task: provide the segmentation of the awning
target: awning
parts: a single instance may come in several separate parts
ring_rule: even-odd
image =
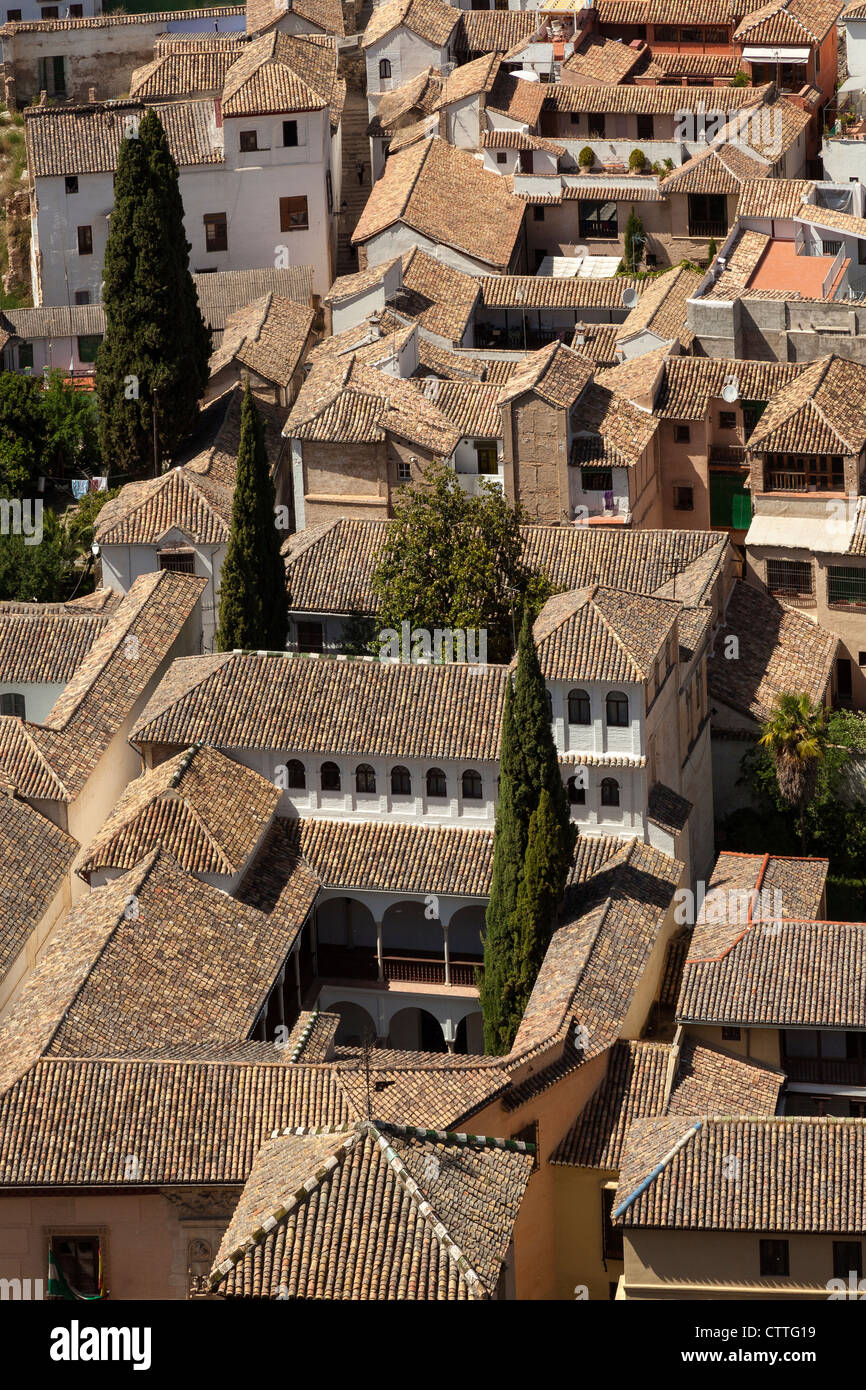
[[[766,546],[804,550],[812,552],[845,554],[848,550],[856,521],[855,508],[848,509],[843,501],[837,517],[832,514],[820,517],[788,516],[775,514],[754,515],[745,540],[746,547],[759,547]],[[850,510],[850,517],[844,514]]]
[[[800,64],[804,64],[808,62],[811,50],[807,47],[754,46],[746,45],[743,50],[743,57],[745,61],[754,62],[780,62]]]

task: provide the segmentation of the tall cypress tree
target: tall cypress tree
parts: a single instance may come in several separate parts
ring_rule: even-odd
[[[514,698],[510,677],[506,682],[502,721],[499,790],[495,823],[494,850],[490,894],[485,920],[484,968],[479,977],[479,996],[483,1014],[485,1052],[499,1055],[508,1051],[520,1021],[517,999],[519,964],[513,921],[526,847],[528,828],[517,811],[517,804],[524,800],[513,711]]]
[[[568,865],[562,856],[562,844],[549,793],[545,787],[541,793],[539,803],[531,818],[523,874],[518,888],[514,919],[514,930],[519,962],[515,1002],[522,1017],[549,943]]]
[[[158,117],[151,109],[142,117],[137,134],[121,141],[115,185],[115,199],[104,265],[105,337],[97,355],[96,380],[100,417],[100,444],[103,456],[119,471],[141,473],[152,470],[156,422],[158,461],[169,457],[195,423],[199,398],[207,381],[210,335],[202,320],[188,263],[190,246],[185,236],[177,170]]]
[[[576,837],[576,828],[570,818],[567,796],[561,773],[549,717],[545,682],[541,670],[528,611],[523,618],[519,639],[514,689],[514,718],[520,762],[520,781],[525,791],[518,810],[528,834],[529,819],[539,803],[542,790],[547,790],[560,842],[558,857],[568,866]]]
[[[219,650],[247,649],[282,650],[285,646],[287,623],[287,597],[285,568],[280,551],[279,533],[275,524],[275,494],[265,446],[263,425],[247,381],[243,396],[236,485],[233,500],[231,530],[221,578],[217,643]]]

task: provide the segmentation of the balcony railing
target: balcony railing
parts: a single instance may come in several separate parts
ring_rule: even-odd
[[[721,219],[705,220],[689,220],[689,236],[696,239],[723,238],[727,235],[728,229],[726,221]]]
[[[737,464],[744,464],[746,460],[746,451],[743,445],[727,445],[711,443],[709,457],[709,464],[722,464],[726,465]]]
[[[798,1058],[782,1057],[781,1065],[791,1082],[839,1085],[851,1085],[866,1086],[866,1061],[856,1059]]]
[[[841,474],[828,477],[824,475],[808,475],[804,472],[771,470],[764,473],[764,491],[825,492],[842,492],[844,488],[844,479]]]
[[[380,982],[377,954],[368,948],[347,948],[320,944],[318,951],[318,977],[358,980],[370,983]],[[443,985],[447,983],[444,956],[432,957],[412,953],[400,954],[383,954],[382,965],[384,980],[425,985]],[[450,985],[460,987],[473,987],[476,982],[475,969],[482,963],[480,958],[461,956],[450,960]]]

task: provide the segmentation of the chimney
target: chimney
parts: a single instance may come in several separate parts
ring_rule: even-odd
[[[221,100],[221,98],[217,97],[214,100],[216,125],[217,129],[222,128],[223,122]]]
[[[43,89],[40,93],[39,107],[47,107],[47,91]]]
[[[88,102],[91,104],[95,104],[97,99],[96,94],[96,88],[92,86],[88,88]]]

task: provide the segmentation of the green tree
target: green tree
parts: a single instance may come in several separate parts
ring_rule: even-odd
[[[287,596],[285,571],[275,519],[275,495],[265,446],[263,425],[247,381],[242,402],[236,485],[233,500],[230,537],[222,570],[219,604],[218,650],[247,649],[282,650],[285,646],[287,626]]]
[[[41,469],[45,468],[46,446],[46,425],[42,405],[41,382],[13,372],[1,372],[0,377],[0,494],[20,494],[35,483]]]
[[[479,497],[469,497],[463,490],[452,468],[435,462],[425,469],[420,487],[400,489],[395,504],[395,520],[371,583],[380,600],[379,628],[400,631],[403,621],[432,633],[436,628],[487,629],[487,659],[506,663],[514,651],[514,617],[526,603],[535,614],[550,595],[552,586],[545,576],[535,574],[523,563],[521,531],[523,512],[510,506],[499,489],[487,484]]]
[[[808,804],[815,793],[821,761],[824,757],[827,743],[827,726],[824,708],[813,705],[808,694],[783,693],[779,695],[770,719],[763,725],[759,743],[770,751],[773,759],[779,790],[784,801],[798,812],[802,854],[806,852],[807,835],[806,812]]]
[[[495,819],[494,849],[489,902],[486,909],[483,966],[478,978],[479,998],[483,1014],[485,1053],[499,1055],[508,1052],[523,1014],[519,1004],[520,964],[515,929],[515,914],[526,849],[527,830],[516,810],[515,800],[521,798],[520,780],[522,775],[513,712],[513,690],[510,678],[506,682],[503,708],[500,759],[499,790]]]
[[[521,1017],[525,1010],[551,937],[567,868],[561,857],[561,836],[548,791],[544,789],[530,821],[523,875],[518,887],[514,919],[519,965],[516,1001]]]
[[[633,273],[637,271],[643,258],[645,242],[643,223],[632,207],[626,226],[624,236],[624,267],[627,273]]]
[[[715,238],[711,237],[708,246],[707,265],[711,265],[717,254],[717,244]]]
[[[65,472],[78,468],[92,472],[97,470],[100,460],[98,436],[98,413],[93,392],[76,390],[73,384],[66,381],[62,372],[56,369],[49,374],[47,383],[40,396],[46,435],[46,461]],[[103,493],[90,495],[105,497]]]
[[[76,568],[76,553],[65,527],[51,509],[44,508],[42,516],[43,533],[37,543],[27,544],[33,538],[18,534],[0,535],[0,599],[21,602],[61,602],[77,593],[88,592],[92,587],[92,577],[89,584],[79,588],[87,572],[86,567]]]
[[[115,185],[115,198],[104,264],[105,337],[97,353],[96,383],[99,406],[99,435],[103,458],[113,462],[121,472],[144,473],[152,468],[155,449],[157,461],[168,459],[195,422],[198,402],[206,381],[211,338],[200,315],[188,262],[190,246],[185,237],[177,171],[157,114],[150,108],[140,121],[137,137],[121,140]]]
[[[557,844],[551,851],[552,861],[561,865],[561,893],[576,839],[576,827],[570,817],[566,791],[563,783],[551,726],[547,691],[534,640],[530,615],[526,612],[521,625],[514,685],[514,721],[518,746],[517,761],[520,791],[516,799],[517,813],[524,828],[524,845],[528,837],[529,821],[545,791],[548,796],[556,828]]]

